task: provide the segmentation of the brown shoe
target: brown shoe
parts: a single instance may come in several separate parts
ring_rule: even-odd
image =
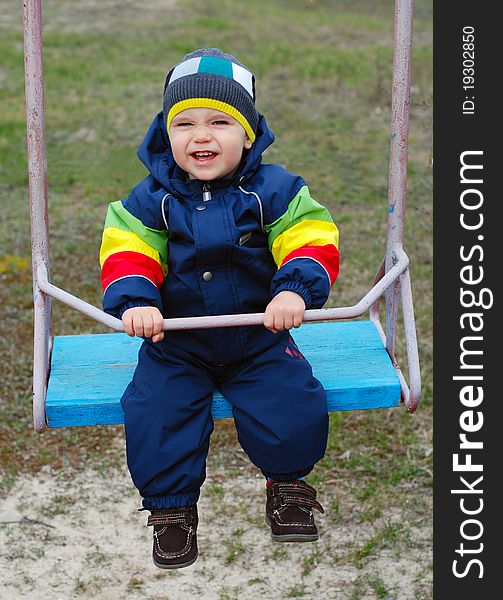
[[[266,522],[271,526],[272,541],[283,542],[287,541],[296,542],[314,541],[318,539],[318,532],[314,520],[312,509],[315,508],[323,514],[323,508],[316,498],[316,490],[302,480],[295,480],[291,481],[274,481],[267,486]]]
[[[153,561],[156,566],[163,569],[174,569],[186,567],[194,563],[198,556],[197,539],[196,534],[198,522],[197,506],[181,508],[174,508],[159,510],[151,510],[151,514],[148,518],[147,525],[154,527],[153,538]]]

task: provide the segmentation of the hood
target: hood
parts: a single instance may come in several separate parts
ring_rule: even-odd
[[[175,162],[161,111],[157,114],[149,128],[138,150],[138,157],[148,170],[153,178],[157,181],[169,192],[175,195],[187,193],[187,187],[194,187],[194,184],[190,184],[186,173]],[[274,134],[268,127],[264,116],[259,114],[259,120],[256,139],[251,148],[244,151],[242,162],[235,175],[233,181],[242,177],[249,178],[261,164],[262,154],[274,141]],[[197,183],[198,191],[201,184],[196,180],[191,180]]]

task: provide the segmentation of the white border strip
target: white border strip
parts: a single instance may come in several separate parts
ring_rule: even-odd
[[[169,81],[168,85],[169,85],[178,79],[185,76],[194,74],[198,72],[199,64],[202,57],[197,57],[184,61],[175,67]]]
[[[167,232],[169,232],[168,228],[168,224],[166,219],[165,210],[165,200],[168,198],[169,194],[170,193],[166,193],[161,202],[161,210],[163,219],[166,229]]]
[[[248,191],[243,188],[243,187],[239,186],[239,189],[244,193],[250,195],[254,195],[257,200],[259,207],[260,214],[261,228],[264,233],[265,231],[264,224],[263,205],[261,200],[259,196],[256,192],[252,191]]]

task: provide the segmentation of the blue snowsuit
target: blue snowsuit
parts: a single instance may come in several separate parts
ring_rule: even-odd
[[[233,178],[206,183],[189,179],[174,161],[161,112],[148,131],[137,155],[150,172],[123,201],[110,204],[103,236],[101,256],[105,311],[120,317],[130,306],[158,306],[165,318],[176,317],[263,312],[273,296],[286,289],[302,295],[308,309],[323,306],[338,269],[337,230],[327,210],[311,198],[304,180],[279,166],[261,164],[262,153],[275,139],[261,115],[256,139]],[[145,508],[156,509],[196,504],[205,475],[205,465],[213,423],[210,410],[213,391],[217,386],[232,406],[239,441],[249,458],[266,476],[276,479],[294,479],[308,474],[325,453],[328,425],[326,394],[287,330],[276,334],[261,326],[168,331],[160,343],[145,338],[134,375],[121,400],[124,411],[128,466]]]

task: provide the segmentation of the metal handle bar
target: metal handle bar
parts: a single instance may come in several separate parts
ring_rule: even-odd
[[[318,322],[353,318],[364,314],[378,299],[393,282],[394,283],[407,268],[410,261],[404,251],[396,263],[369,291],[356,305],[347,307],[305,310],[303,322]],[[44,265],[40,264],[37,270],[37,280],[39,289],[48,295],[76,309],[86,315],[116,331],[125,331],[121,320],[108,314],[94,306],[50,283],[47,276],[47,270]],[[181,330],[239,326],[262,325],[264,313],[250,313],[248,314],[207,316],[164,319],[164,330]]]

